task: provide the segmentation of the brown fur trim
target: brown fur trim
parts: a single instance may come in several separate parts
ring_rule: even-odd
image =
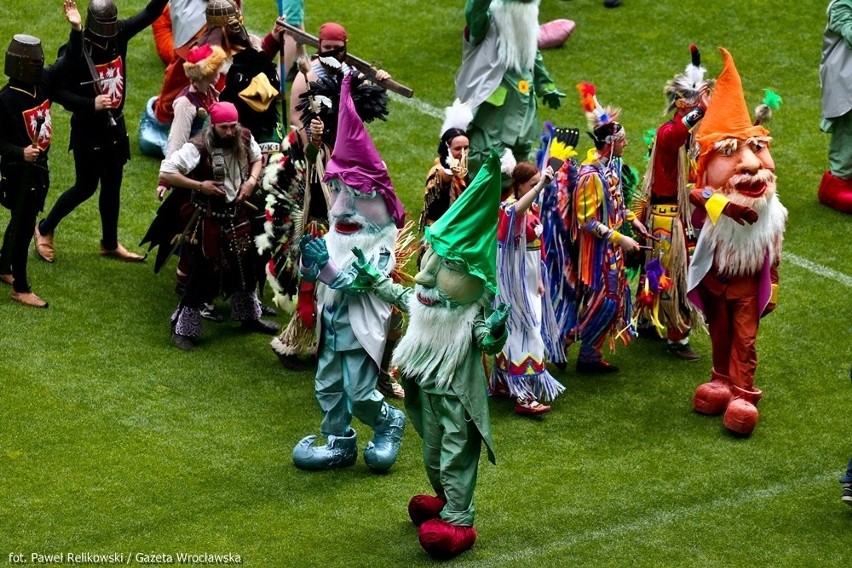
[[[194,64],[187,61],[183,64],[184,71],[187,77],[192,82],[215,79],[216,76],[227,58],[227,55],[222,48],[216,45],[211,45],[212,53],[206,58]]]

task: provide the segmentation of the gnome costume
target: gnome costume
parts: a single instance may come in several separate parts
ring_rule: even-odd
[[[475,175],[493,148],[501,154],[508,149],[516,161],[528,160],[540,131],[536,94],[540,95],[544,103],[554,109],[559,108],[564,94],[558,91],[544,64],[537,44],[539,31],[538,18],[539,0],[467,0],[465,8],[466,25],[461,66],[455,77],[455,98],[470,104],[474,117],[467,131],[470,139],[469,169],[471,177]]]
[[[774,163],[769,150],[769,131],[750,120],[739,75],[730,54],[720,47],[724,64],[711,100],[696,136],[700,151],[698,162],[698,187],[691,192],[690,199],[697,209],[696,225],[701,231],[688,273],[688,297],[705,316],[711,337],[713,366],[710,381],[699,386],[694,394],[693,407],[698,412],[711,415],[724,414],[723,424],[734,433],[751,435],[759,416],[756,405],[762,393],[754,384],[757,356],[755,345],[760,318],[773,310],[777,301],[778,269],[787,214],[775,191]]]
[[[350,294],[349,289],[356,276],[351,248],[356,246],[364,249],[367,257],[383,275],[389,274],[395,266],[394,247],[398,230],[404,225],[404,211],[396,195],[386,168],[355,109],[350,92],[350,75],[343,81],[336,143],[323,182],[330,185],[332,206],[329,212],[329,232],[320,239],[305,234],[300,242],[302,279],[321,282],[317,290],[319,335],[318,366],[315,382],[316,397],[322,412],[321,433],[329,440],[325,446],[315,446],[316,435],[305,436],[293,449],[293,461],[297,467],[309,470],[336,468],[353,464],[357,456],[357,434],[350,424],[353,415],[374,430],[374,438],[365,448],[364,459],[370,470],[387,471],[395,462],[401,441],[405,419],[404,414],[387,403],[376,387],[391,311],[390,305],[371,294]]]
[[[417,495],[410,500],[408,510],[413,523],[419,527],[419,542],[429,554],[437,558],[450,558],[470,548],[476,540],[473,497],[482,443],[486,446],[489,460],[495,464],[484,372],[481,355],[498,353],[506,339],[505,323],[508,316],[508,306],[502,305],[493,313],[490,307],[495,291],[496,222],[499,203],[500,161],[494,152],[469,187],[439,220],[426,229],[425,238],[429,245],[412,289],[394,283],[368,262],[355,262],[360,275],[356,286],[392,303],[409,314],[409,327],[394,352],[393,362],[399,368],[405,390],[405,405],[414,426],[421,436],[424,462],[428,478],[436,495]]]
[[[822,130],[831,134],[828,156],[829,168],[824,174],[818,190],[818,198],[823,204],[848,214],[852,214],[852,46],[852,0],[832,0],[827,9],[828,22],[824,32],[821,64],[819,70],[820,82],[822,89]]]

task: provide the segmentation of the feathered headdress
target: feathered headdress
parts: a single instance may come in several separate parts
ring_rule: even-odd
[[[456,99],[451,106],[445,108],[444,113],[444,120],[440,130],[441,139],[451,129],[466,131],[473,118],[473,114],[469,104],[458,99]]]
[[[308,90],[301,95],[296,110],[300,112],[302,123],[308,126],[313,118],[320,118],[324,124],[323,141],[332,146],[336,137],[340,100],[341,86],[343,75],[334,73],[319,78],[314,82],[309,82]],[[357,113],[361,120],[368,123],[376,119],[385,120],[388,114],[387,104],[388,100],[387,92],[383,88],[376,85],[358,74],[351,77],[351,96]],[[316,105],[312,105],[312,99]]]
[[[665,84],[664,91],[668,102],[666,110],[666,114],[675,110],[679,105],[679,101],[686,105],[693,105],[697,104],[700,92],[703,87],[712,88],[714,80],[705,80],[706,69],[701,66],[701,56],[696,44],[690,44],[691,61],[686,67],[684,73],[677,75]]]
[[[588,134],[594,140],[596,148],[600,149],[607,144],[611,143],[617,139],[619,133],[623,132],[623,127],[616,121],[621,109],[608,106],[604,108],[599,102],[596,96],[596,89],[594,85],[583,81],[576,86],[580,96],[582,106],[587,118],[587,122],[589,130]]]
[[[453,140],[459,136],[467,136],[467,129],[473,118],[473,114],[469,104],[456,99],[451,107],[445,107],[444,118],[440,133],[440,138],[437,150],[441,164],[446,168],[451,168],[450,152],[449,148]]]

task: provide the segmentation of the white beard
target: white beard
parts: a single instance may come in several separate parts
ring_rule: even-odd
[[[758,212],[759,218],[753,225],[739,225],[736,221],[724,215],[720,216],[716,224],[706,224],[701,230],[710,232],[705,237],[715,252],[714,258],[720,274],[730,276],[754,274],[760,271],[768,253],[770,266],[774,264],[780,256],[787,216],[787,211],[778,198],[773,180],[764,195],[758,198],[747,197],[735,191],[731,191],[725,195],[732,202],[750,207]]]
[[[391,251],[391,260],[387,268],[383,269],[382,273],[390,273],[395,265],[394,253],[398,230],[395,225],[391,224],[383,228],[378,232],[361,231],[351,235],[345,235],[335,232],[332,224],[332,228],[323,238],[326,244],[330,259],[334,262],[338,270],[342,272],[349,270],[355,259],[352,248],[357,247],[363,251],[366,259],[375,266],[380,254],[384,251]],[[327,305],[336,305],[346,294],[322,285],[318,289],[318,302]]]
[[[539,29],[538,17],[539,9],[539,0],[534,1],[527,4],[513,0],[494,0],[489,7],[498,31],[498,58],[507,65],[508,69],[518,72],[529,72],[533,70],[538,47]]]
[[[443,387],[451,384],[456,372],[461,366],[469,351],[473,338],[472,332],[474,320],[482,307],[479,302],[456,308],[451,308],[439,305],[425,306],[417,300],[417,292],[424,290],[418,284],[409,301],[409,323],[406,331],[393,352],[392,365],[397,366],[402,374],[412,377],[435,377],[437,386]]]

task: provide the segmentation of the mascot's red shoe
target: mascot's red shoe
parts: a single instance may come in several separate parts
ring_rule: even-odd
[[[419,526],[423,523],[428,520],[437,518],[446,503],[446,500],[436,496],[426,495],[416,495],[409,501],[408,508],[409,515],[414,525]]]
[[[746,390],[736,386],[731,387],[733,397],[728,405],[723,418],[723,425],[729,430],[737,434],[748,436],[754,431],[759,417],[759,412],[756,407],[757,402],[761,399],[762,393],[759,389]]]
[[[477,535],[475,528],[471,526],[461,526],[452,524],[440,519],[432,519],[424,522],[419,528],[419,540],[421,545],[428,554],[434,558],[444,560],[452,558],[472,547],[476,540]]]
[[[844,179],[833,175],[830,171],[826,171],[823,176],[818,189],[818,198],[820,202],[827,206],[847,214],[852,214],[852,179]]]
[[[693,408],[696,412],[707,415],[715,416],[720,415],[724,412],[732,396],[731,389],[732,385],[728,377],[711,370],[711,381],[700,385],[695,392],[693,400]]]

